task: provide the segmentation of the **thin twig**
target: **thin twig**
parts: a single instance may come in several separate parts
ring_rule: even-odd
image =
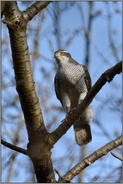
[[[60,173],[56,168],[55,171],[58,175],[60,179],[61,177],[63,180],[63,178]]]
[[[71,181],[69,180],[64,179],[64,178],[56,168],[55,171],[58,175],[59,176],[59,180],[62,180],[62,183],[71,183]]]
[[[1,143],[5,146],[11,149],[26,155],[28,155],[28,151],[22,148],[16,146],[1,139]]]
[[[118,159],[122,161],[122,158],[115,154],[116,153],[110,152],[112,156],[113,156]]]

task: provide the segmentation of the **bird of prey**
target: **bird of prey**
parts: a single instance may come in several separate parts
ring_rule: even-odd
[[[71,109],[75,108],[84,99],[91,87],[91,79],[89,73],[87,69],[84,65],[80,64],[73,59],[70,54],[70,53],[64,50],[59,50],[54,53],[54,57],[58,66],[58,68],[57,73],[56,73],[54,82],[56,95],[57,97],[60,101],[67,115]],[[86,144],[90,142],[92,139],[90,124],[93,118],[93,111],[91,107],[92,106],[88,106],[86,110],[74,124],[75,139],[77,144],[81,146]]]

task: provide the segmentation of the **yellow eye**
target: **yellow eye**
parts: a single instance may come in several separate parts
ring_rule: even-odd
[[[62,51],[59,53],[62,55],[64,55],[64,52]]]

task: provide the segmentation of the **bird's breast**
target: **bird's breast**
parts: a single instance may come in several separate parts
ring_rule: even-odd
[[[73,66],[74,67],[65,67],[61,68],[59,72],[57,73],[59,73],[59,77],[61,82],[65,82],[63,83],[66,84],[68,85],[68,83],[71,87],[74,86],[75,86],[76,82],[80,79],[82,75],[82,71],[78,68]]]

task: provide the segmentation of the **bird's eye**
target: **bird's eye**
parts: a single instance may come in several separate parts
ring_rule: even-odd
[[[63,57],[64,53],[64,52],[60,52],[60,53]]]

